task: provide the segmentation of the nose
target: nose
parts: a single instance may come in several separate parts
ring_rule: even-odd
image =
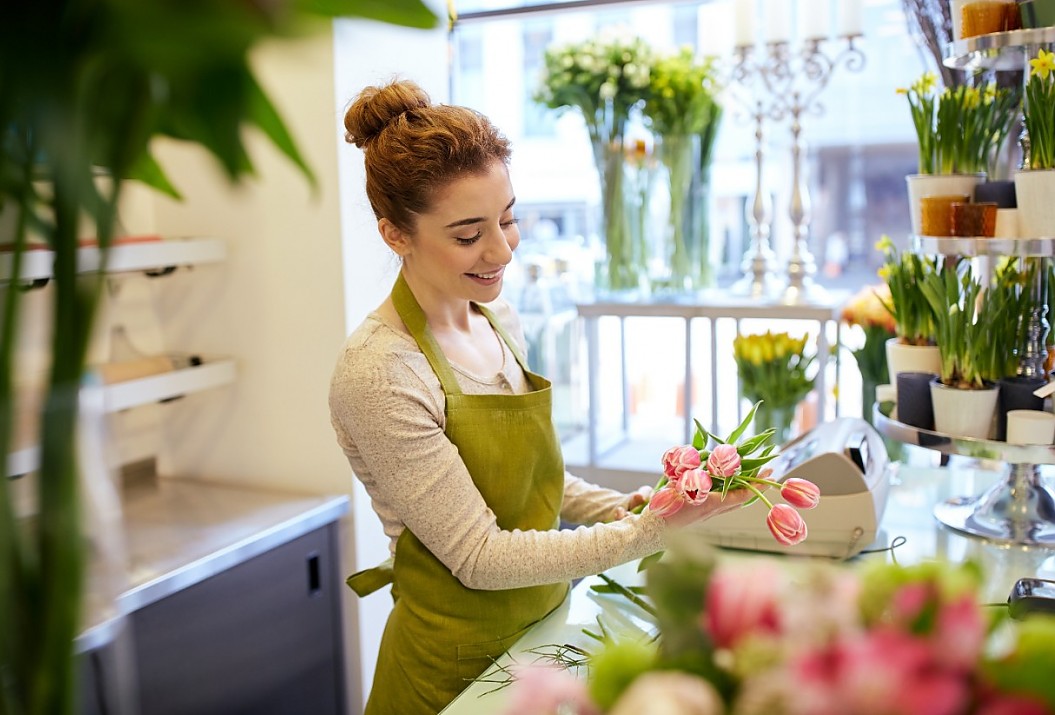
[[[512,259],[513,253],[519,244],[521,238],[517,227],[515,224],[508,228],[504,228],[498,224],[493,231],[488,232],[491,236],[484,254],[484,259],[497,265],[506,266]]]

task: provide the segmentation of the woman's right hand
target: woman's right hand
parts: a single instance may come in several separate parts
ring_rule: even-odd
[[[723,501],[721,491],[711,492],[706,500],[702,504],[696,505],[687,502],[675,513],[669,516],[662,517],[668,525],[676,527],[686,526],[692,523],[710,518],[739,508],[756,495],[751,490],[743,488],[729,490]]]

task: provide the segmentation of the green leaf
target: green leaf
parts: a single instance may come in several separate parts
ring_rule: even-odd
[[[738,448],[738,453],[743,457],[752,453],[760,447],[766,445],[771,451],[774,445],[767,445],[768,440],[775,434],[775,428],[768,428],[767,430],[744,441]]]
[[[703,449],[708,444],[708,440],[714,437],[709,431],[705,429],[698,419],[694,418],[693,420],[696,429],[693,444],[698,449]],[[701,442],[697,447],[696,440],[697,436]]]
[[[419,0],[295,0],[295,6],[302,12],[327,17],[357,17],[420,29],[430,29],[439,26],[440,20],[429,7]]]
[[[139,181],[152,188],[174,199],[182,200],[182,196],[169,179],[163,169],[151,153],[148,151],[141,155],[140,159],[131,169],[126,178]]]
[[[261,129],[281,152],[298,166],[314,188],[318,186],[314,174],[300,153],[292,137],[274,106],[254,78],[250,75],[250,83],[247,106],[248,111],[247,119]]]
[[[653,564],[661,560],[664,554],[663,550],[645,557],[640,560],[637,568],[638,572],[644,571],[650,567]]]
[[[754,404],[738,427],[731,433],[728,439],[728,443],[734,444],[744,432],[753,419],[758,408],[763,403],[760,400]]]

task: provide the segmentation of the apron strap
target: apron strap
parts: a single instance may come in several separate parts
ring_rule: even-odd
[[[474,302],[474,304],[488,320],[493,328],[508,347],[526,376],[532,374],[516,343],[496,318],[491,310],[483,305]]]
[[[422,351],[440,382],[446,395],[458,395],[462,394],[454,372],[427,325],[425,314],[408,286],[401,271],[391,293],[394,307]]]
[[[380,564],[372,568],[359,571],[346,578],[346,583],[359,597],[364,597],[394,582],[393,560],[391,557]]]

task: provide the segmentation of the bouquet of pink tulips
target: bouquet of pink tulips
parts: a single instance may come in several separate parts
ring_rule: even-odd
[[[1055,617],[1038,614],[1010,621],[1008,609],[988,609],[982,596],[983,574],[974,563],[924,562],[906,566],[877,560],[849,567],[828,562],[797,563],[764,559],[725,563],[695,544],[675,543],[665,558],[647,569],[646,584],[634,603],[648,605],[659,634],[652,640],[632,631],[606,630],[608,637],[591,649],[581,649],[580,669],[538,664],[520,671],[504,715],[650,715],[658,713],[685,715],[1049,715],[1055,712]]]
[[[740,425],[724,440],[710,433],[697,422],[693,444],[671,447],[662,457],[664,473],[647,508],[664,518],[673,515],[687,505],[701,505],[718,491],[722,499],[732,489],[749,489],[755,496],[744,506],[760,500],[769,508],[766,524],[778,543],[789,546],[801,543],[807,536],[807,525],[797,509],[812,509],[819,503],[820,493],[817,485],[805,479],[791,478],[782,483],[769,479],[773,469],[766,464],[776,457],[774,445],[768,443],[774,432],[772,428],[738,443],[762,402],[754,405]],[[763,492],[768,487],[779,488],[784,504],[773,504]],[[717,444],[712,450],[705,449],[711,441]]]

